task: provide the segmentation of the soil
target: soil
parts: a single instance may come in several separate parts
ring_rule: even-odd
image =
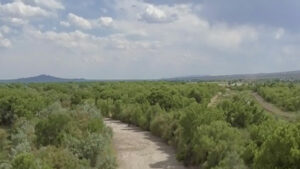
[[[114,148],[117,154],[117,158],[119,169],[186,169],[181,163],[176,160],[176,156],[175,151],[172,147],[168,145],[161,139],[152,135],[150,132],[144,131],[137,127],[123,123],[122,122],[109,119],[105,119],[106,125],[112,128],[113,132],[113,140]]]

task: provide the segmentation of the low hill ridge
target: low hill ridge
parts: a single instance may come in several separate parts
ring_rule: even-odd
[[[298,71],[279,72],[273,73],[266,73],[248,74],[244,74],[224,75],[218,75],[214,76],[210,75],[196,76],[187,76],[171,78],[164,79],[164,80],[171,81],[213,81],[232,80],[275,80],[275,79],[287,81],[289,80],[293,81],[297,80],[298,82],[300,79],[300,70]]]
[[[56,82],[76,82],[85,81],[85,79],[69,79],[56,77],[49,75],[42,74],[40,75],[31,77],[15,79],[5,80],[0,80],[0,82],[5,83],[39,83]]]

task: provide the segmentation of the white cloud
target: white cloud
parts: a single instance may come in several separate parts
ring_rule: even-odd
[[[81,53],[85,52],[89,54],[93,55],[97,54],[96,50],[97,51],[112,45],[109,44],[113,41],[111,39],[99,37],[89,34],[83,32],[78,30],[71,32],[63,32],[49,31],[43,32],[36,30],[30,30],[29,32],[31,36],[37,40],[42,40],[49,44],[50,43],[51,43],[58,46],[57,47],[61,48],[61,47]]]
[[[34,0],[35,4],[40,6],[43,7],[51,9],[64,9],[64,7],[62,3],[56,0]]]
[[[11,43],[9,39],[4,38],[4,37],[0,32],[0,47],[4,47],[7,48],[11,47]]]
[[[110,36],[104,37],[100,37],[89,34],[83,32],[78,30],[71,32],[58,32],[52,31],[42,32],[34,29],[27,32],[29,32],[34,37],[38,39],[45,40],[66,48],[83,51],[95,54],[96,53],[92,53],[101,49],[116,50],[129,50],[133,51],[139,49],[148,49],[150,50],[159,46],[159,42],[155,41],[154,42],[148,41],[131,41],[127,39],[125,35],[121,34],[115,34]]]
[[[101,17],[97,20],[100,22],[100,25],[109,26],[113,23],[113,19],[110,17]]]
[[[9,27],[5,25],[0,27],[0,32],[1,32],[5,34],[9,33],[11,31],[10,27]]]
[[[15,2],[5,4],[1,4],[0,2],[0,16],[15,18],[18,17],[30,17],[45,16],[49,16],[50,14],[45,10],[39,7],[31,6],[32,5],[27,5],[20,1]]]
[[[105,38],[106,42],[106,46],[110,49],[118,49],[124,51],[136,51],[141,49],[145,51],[143,52],[150,51],[151,51],[160,47],[160,42],[156,40],[150,41],[152,40],[132,40],[128,39],[126,34],[115,34]],[[134,57],[133,55],[132,57]]]
[[[255,28],[245,26],[229,28],[228,26],[221,25],[223,26],[217,27],[219,26],[215,26],[210,29],[206,30],[207,40],[206,42],[211,45],[217,48],[238,49],[243,41],[253,41],[257,39],[258,34]]]
[[[12,17],[8,17],[6,18],[2,18],[2,20],[9,23],[13,25],[24,25],[28,23],[29,22],[25,19],[18,18]]]
[[[76,15],[72,13],[69,13],[68,16],[69,22],[73,24],[78,27],[79,27],[83,29],[92,29],[92,25],[89,20],[86,19],[82,17]]]
[[[69,13],[68,15],[69,25],[71,23],[71,24],[82,29],[91,29],[100,28],[104,26],[104,27],[108,27],[112,25],[113,23],[113,18],[109,17],[101,17],[97,19],[87,19],[80,16],[78,16],[72,13]],[[66,22],[61,22],[61,25],[66,26],[68,25],[68,23]]]
[[[64,5],[59,1],[61,0],[13,0],[16,1],[23,2],[30,5],[39,6],[39,7],[53,10],[61,9],[65,9]]]
[[[282,28],[280,28],[275,32],[274,37],[277,41],[278,40],[281,39],[284,35],[285,34],[285,30]]]
[[[233,73],[237,71],[269,71],[274,69],[270,66],[278,67],[284,63],[288,65],[292,64],[299,67],[299,39],[300,35],[275,27],[269,27],[252,25],[234,24],[217,21],[213,22],[201,16],[201,12],[195,11],[195,7],[190,4],[156,5],[148,3],[142,0],[113,0],[113,6],[107,7],[110,11],[103,16],[90,16],[94,13],[103,13],[99,11],[88,11],[89,18],[77,15],[68,11],[62,12],[48,20],[37,20],[30,25],[31,18],[17,15],[0,15],[0,22],[4,21],[3,25],[11,27],[12,33],[7,34],[1,30],[0,46],[10,47],[13,43],[13,48],[1,53],[2,64],[0,68],[0,72],[15,71],[12,67],[17,67],[19,61],[22,69],[27,68],[35,69],[29,64],[20,63],[25,60],[31,63],[42,62],[39,67],[46,67],[50,70],[56,71],[48,63],[61,65],[60,71],[64,74],[67,70],[75,76],[83,72],[89,77],[101,77],[98,72],[104,72],[105,77],[138,78],[154,78],[164,76],[195,74]],[[37,3],[33,0],[22,0],[23,2],[32,6],[38,6],[50,13],[57,12],[58,7],[50,8]],[[85,10],[96,10],[83,8],[80,13],[87,14]],[[6,66],[4,61],[11,64]],[[26,24],[21,26],[12,24]],[[273,62],[279,58],[280,62]],[[60,16],[66,12],[66,16]],[[62,26],[69,28],[65,30]],[[113,15],[113,18],[106,16]],[[27,59],[23,59],[26,54]],[[42,52],[43,57],[39,56]],[[57,2],[66,2],[57,0]],[[68,32],[73,29],[77,30]],[[211,68],[218,67],[218,69]]]
[[[140,20],[142,20],[151,23],[166,23],[171,22],[177,19],[177,15],[175,14],[166,13],[163,9],[158,8],[157,6],[151,5],[149,4],[145,10],[145,12],[140,15]]]
[[[34,30],[30,33],[33,34],[36,38],[41,39],[43,39],[49,41],[54,42],[54,43],[67,48],[81,49],[85,50],[89,50],[93,48],[96,48],[96,45],[92,42],[93,40],[93,36],[91,36],[78,30],[73,32],[64,32],[58,33],[54,31],[50,31],[44,32]]]
[[[60,21],[60,25],[64,26],[65,27],[69,27],[70,25],[70,23],[65,21]]]
[[[140,4],[133,9],[127,6],[117,6],[117,8],[123,8],[127,13],[131,13],[134,9],[136,13],[140,13],[140,11],[144,10],[143,6],[147,6],[147,17],[151,16],[152,21],[148,18],[147,22],[140,22],[133,20],[135,19],[125,21],[115,20],[115,27],[120,31],[131,36],[134,30],[135,31],[143,32],[144,35],[152,35],[145,37],[135,34],[140,38],[147,39],[150,41],[156,40],[161,42],[162,48],[167,47],[171,50],[174,48],[182,48],[183,55],[185,50],[183,46],[189,46],[189,48],[196,48],[196,45],[208,48],[214,48],[219,50],[228,51],[238,50],[244,42],[245,43],[252,42],[258,39],[259,35],[255,27],[249,26],[230,26],[225,23],[210,23],[193,12],[191,5],[175,5],[171,6],[165,5],[156,6],[145,3],[144,4]],[[167,14],[173,14],[177,18],[174,20],[167,19],[169,15]],[[151,24],[154,22],[163,22],[165,21],[172,21],[167,24]],[[144,19],[146,19],[144,15]]]

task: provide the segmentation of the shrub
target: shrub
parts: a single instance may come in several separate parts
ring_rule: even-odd
[[[229,153],[240,152],[242,151],[242,147],[240,147],[242,142],[241,136],[237,129],[232,128],[225,122],[219,121],[215,121],[209,125],[205,125],[199,126],[195,132],[195,135],[191,143],[193,148],[192,149],[192,155],[191,160],[192,164],[203,164],[204,168],[209,168],[218,166],[223,160],[224,163],[225,158]]]
[[[93,134],[88,134],[86,137],[78,139],[70,136],[66,142],[67,146],[73,153],[74,154],[81,159],[86,159],[90,161],[90,165],[93,167],[97,167],[100,168],[104,166],[102,165],[106,165],[115,166],[115,162],[112,157],[111,155],[110,148],[110,136],[106,135],[102,135],[98,133],[91,133]]]
[[[28,153],[23,153],[19,155],[12,161],[12,169],[40,169],[37,162],[35,158],[32,154]]]
[[[10,125],[14,122],[17,117],[17,114],[15,110],[14,111],[14,106],[15,98],[11,97],[6,99],[1,99],[0,102],[0,124],[5,125]]]
[[[162,108],[168,111],[169,110],[172,108],[176,107],[173,97],[171,94],[166,93],[166,91],[160,90],[154,89],[156,90],[153,90],[147,98],[148,102],[152,105],[159,104],[161,107]]]
[[[31,123],[31,122],[23,118],[19,119],[18,119],[12,129],[10,138],[12,146],[11,151],[11,155],[14,156],[18,155],[18,154],[27,152],[31,152],[32,148],[32,144],[35,138],[34,127]]]
[[[300,143],[300,134],[299,136],[300,128],[299,122],[297,125],[291,124],[284,124],[277,128],[274,133],[270,135],[266,141],[264,142],[255,159],[254,164],[254,168],[257,169],[298,169],[300,165],[300,149],[299,151]]]
[[[265,120],[267,118],[264,114],[263,110],[259,108],[258,107],[254,102],[254,101],[250,99],[247,97],[239,95],[235,95],[235,96],[229,99],[224,101],[218,105],[219,108],[223,111],[224,111],[226,117],[226,121],[230,123],[232,126],[237,127],[244,128],[252,124],[258,124]]]
[[[40,145],[46,146],[49,145],[56,145],[56,146],[60,145],[63,140],[65,130],[67,129],[68,124],[70,120],[69,116],[65,114],[51,114],[48,118],[40,121],[35,127],[35,133],[37,137],[37,144]]]
[[[3,129],[0,128],[0,164],[4,158],[5,159],[8,155],[9,145],[8,136],[9,136],[7,132]],[[0,168],[1,169],[1,166]]]
[[[90,119],[88,123],[88,131],[92,133],[101,133],[99,132],[103,131],[104,127],[104,124],[102,119],[98,118],[92,118],[94,119]]]
[[[194,98],[195,99],[197,103],[201,103],[202,101],[202,94],[198,91],[194,89],[189,93],[189,97],[192,98]]]
[[[248,168],[244,163],[243,159],[241,159],[238,153],[234,152],[228,152],[230,153],[226,154],[225,158],[221,161],[220,162],[217,166],[212,168],[213,169],[248,169]]]
[[[66,149],[53,147],[52,146],[48,146],[48,147],[41,148],[37,154],[37,155],[45,165],[49,166],[49,168],[58,169],[81,169],[85,168],[86,169],[90,169],[89,164],[87,160],[81,160],[76,157],[76,156]]]

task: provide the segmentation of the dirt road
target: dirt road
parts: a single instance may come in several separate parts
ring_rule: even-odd
[[[177,161],[174,149],[166,144],[159,138],[152,135],[149,132],[143,131],[137,127],[132,126],[128,126],[128,125],[115,120],[105,119],[106,125],[112,128],[114,134],[113,139],[114,145],[117,155],[119,169],[186,169],[183,165]]]
[[[219,98],[222,94],[220,91],[218,94],[217,94],[212,98],[211,99],[209,105],[208,103],[208,107],[211,107],[216,106],[217,102]]]
[[[290,121],[294,121],[296,118],[296,114],[295,114],[292,112],[285,112],[274,105],[265,101],[258,93],[252,93],[252,94],[259,104],[267,111],[275,115]]]

